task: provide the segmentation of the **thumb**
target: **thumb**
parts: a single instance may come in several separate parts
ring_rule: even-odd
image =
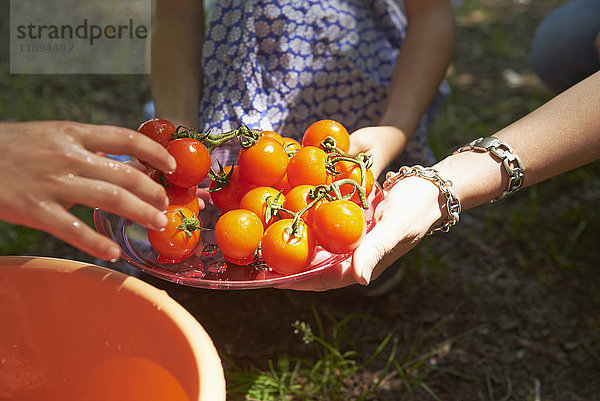
[[[370,232],[366,234],[362,242],[353,253],[352,262],[352,268],[353,274],[357,282],[365,285],[369,284],[373,271],[380,261],[394,249],[398,242],[393,233],[394,231],[385,220],[380,220]]]

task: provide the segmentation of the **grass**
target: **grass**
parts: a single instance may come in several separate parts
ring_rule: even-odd
[[[444,321],[439,322],[418,338],[403,352],[399,348],[399,339],[392,333],[386,333],[369,354],[362,353],[356,343],[361,341],[359,326],[374,323],[371,316],[359,314],[349,314],[338,320],[324,308],[320,311],[313,305],[313,324],[298,320],[292,324],[294,332],[309,350],[305,351],[312,357],[306,358],[283,356],[275,360],[269,358],[268,369],[262,370],[256,367],[245,369],[235,367],[227,372],[229,398],[249,401],[300,400],[344,400],[363,401],[377,399],[377,393],[394,380],[401,383],[405,390],[411,397],[422,396],[435,400],[441,399],[427,383],[428,376],[434,372],[466,380],[474,380],[469,375],[448,367],[440,366],[438,357],[446,353],[452,344],[480,329],[475,327],[429,348],[423,346]],[[326,319],[324,323],[322,314]]]

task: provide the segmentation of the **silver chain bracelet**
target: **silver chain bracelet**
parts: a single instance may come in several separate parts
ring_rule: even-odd
[[[507,189],[502,194],[491,201],[492,202],[502,199],[507,196],[516,192],[520,189],[523,183],[523,165],[520,158],[516,155],[511,147],[494,136],[479,138],[456,150],[454,154],[466,151],[472,151],[488,152],[501,159],[502,164],[509,177],[509,183]]]
[[[398,172],[387,172],[383,188],[388,191],[394,184],[403,179],[409,177],[414,176],[428,180],[436,185],[446,198],[446,206],[448,213],[448,218],[429,230],[427,234],[429,235],[437,231],[448,232],[451,227],[459,222],[459,215],[461,211],[460,200],[456,197],[453,184],[450,180],[445,180],[439,175],[438,171],[432,168],[417,165],[410,167],[406,166],[402,166]]]

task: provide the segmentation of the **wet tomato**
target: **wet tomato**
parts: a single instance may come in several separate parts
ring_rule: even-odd
[[[350,143],[350,138],[347,129],[340,123],[333,120],[321,120],[315,122],[308,127],[304,133],[302,140],[302,146],[310,146],[321,147],[321,143],[325,138],[329,136],[335,139],[337,148],[339,148],[342,152],[346,153],[349,151]]]
[[[287,171],[286,173],[278,183],[272,186],[274,188],[280,192],[282,192],[284,195],[288,193],[291,189],[292,188],[287,179]]]
[[[148,239],[152,247],[158,254],[164,258],[163,262],[169,261],[173,263],[183,260],[190,255],[200,239],[201,221],[192,211],[185,207],[176,205],[168,206],[166,213],[168,219],[168,223],[165,230],[161,231],[148,229]]]
[[[198,216],[200,210],[198,198],[196,194],[197,187],[182,188],[172,185],[168,185],[165,189],[170,205],[174,205],[183,206],[189,209]]]
[[[339,254],[343,254],[351,252],[359,245],[366,232],[366,222],[361,208],[356,204],[348,200],[336,200],[322,204],[315,212],[312,227],[313,227],[317,241],[323,248],[332,253]]]
[[[263,235],[263,226],[261,220],[255,213],[245,209],[235,209],[229,211],[220,217],[215,226],[214,231],[215,240],[221,252],[225,255],[234,260],[244,260],[252,255],[256,250],[260,242]]]
[[[241,175],[246,181],[259,186],[271,186],[277,184],[285,174],[289,159],[282,145],[274,139],[266,137],[261,137],[255,144],[248,148],[241,150],[238,155],[237,162]]]
[[[339,181],[345,179],[351,179],[360,185],[362,177],[361,176],[361,169],[359,165],[350,161],[342,160],[335,164],[336,171],[340,172],[340,174],[335,176],[334,181]],[[340,193],[344,196],[354,193],[350,199],[355,203],[360,204],[360,198],[358,192],[354,190],[355,187],[351,184],[345,184],[340,187]],[[372,190],[374,183],[374,177],[372,172],[370,169],[366,169],[365,196],[368,197]]]
[[[171,140],[171,135],[175,132],[176,128],[174,124],[167,120],[160,118],[154,118],[143,123],[139,126],[138,131],[159,143],[165,148]]]
[[[307,146],[300,149],[290,158],[287,170],[287,176],[289,184],[293,187],[306,184],[311,185],[326,185],[332,182],[333,178],[326,169],[325,164],[328,155],[321,149],[313,146]]]
[[[304,270],[310,265],[314,258],[316,253],[316,241],[312,229],[303,223],[300,237],[293,236],[290,232],[292,225],[292,219],[283,219],[274,223],[266,229],[261,242],[261,253],[265,263],[275,271],[283,275],[289,275],[298,273]]]
[[[223,170],[223,175],[227,175],[231,172],[228,182],[218,183],[215,181],[211,181],[209,185],[210,197],[212,203],[223,212],[239,208],[239,204],[243,196],[252,189],[256,187],[256,185],[251,184],[240,177],[238,166],[226,166]],[[230,171],[233,167],[233,172]],[[213,190],[218,187],[218,190]]]
[[[174,124],[167,120],[160,118],[154,118],[143,123],[139,126],[138,131],[139,132],[159,143],[166,148],[168,144],[171,140],[171,135],[175,132],[176,128]],[[146,162],[139,160],[147,169],[152,167]]]
[[[167,146],[167,150],[176,159],[177,166],[173,174],[168,176],[168,180],[174,185],[185,188],[195,186],[202,182],[206,177],[211,165],[211,158],[208,149],[200,142],[191,138],[182,138],[171,141]]]
[[[236,259],[232,258],[225,254],[223,256],[225,260],[235,265],[244,266],[249,264],[253,262],[254,260],[254,256],[253,254],[248,256],[248,257],[240,259]]]
[[[309,195],[310,191],[315,189],[315,186],[311,185],[298,185],[300,186],[293,187],[287,194],[284,200],[283,205],[284,208],[292,212],[298,212],[308,206],[313,200]],[[301,215],[301,217],[310,227],[312,224],[314,212],[320,205],[326,201],[325,199],[321,199],[316,204]],[[293,217],[286,212],[281,212],[282,216],[285,218],[291,218]]]
[[[275,221],[279,219],[277,211],[272,210],[267,217],[267,199],[276,204],[282,205],[285,199],[285,196],[275,189],[271,187],[257,187],[245,194],[241,199],[239,207],[254,212],[261,220],[264,227],[266,227]]]

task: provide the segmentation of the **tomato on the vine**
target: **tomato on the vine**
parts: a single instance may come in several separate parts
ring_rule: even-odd
[[[328,136],[332,137],[336,141],[336,145],[342,152],[346,153],[349,151],[350,143],[350,137],[346,128],[339,122],[332,120],[321,120],[315,122],[308,127],[304,133],[302,140],[302,146],[310,146],[321,147],[321,142]]]
[[[321,149],[313,146],[306,146],[298,150],[290,159],[287,170],[287,176],[289,184],[293,187],[306,184],[311,185],[326,185],[332,182],[333,178],[331,174],[327,171],[325,164],[328,155]]]
[[[302,146],[298,141],[292,138],[288,137],[283,137],[283,145],[285,150],[289,157],[293,156]]]
[[[271,138],[262,136],[253,146],[241,150],[238,155],[237,162],[242,177],[247,181],[258,186],[271,186],[278,183],[285,174],[289,159],[282,144]]]
[[[315,189],[316,187],[312,185],[298,185],[300,186],[293,187],[287,194],[283,203],[285,209],[296,213],[305,208],[313,201],[309,195],[310,191]],[[323,203],[327,201],[324,199],[320,199],[316,204],[301,215],[301,219],[311,226],[313,221],[314,211]],[[293,217],[286,212],[282,212],[281,215],[285,218],[291,218]]]
[[[143,123],[139,126],[138,131],[159,143],[165,148],[171,140],[171,135],[175,132],[176,128],[174,124],[167,120],[160,118],[155,118],[147,121]]]
[[[275,189],[271,187],[262,187],[258,187],[251,190],[242,197],[239,207],[254,212],[261,220],[264,227],[266,227],[275,221],[279,220],[278,213],[273,210],[268,217],[267,214],[267,199],[270,198],[270,201],[278,205],[282,205],[285,200],[285,196]]]
[[[301,234],[298,237],[291,234],[292,223],[293,219],[284,219],[276,222],[271,225],[266,229],[261,242],[261,255],[266,264],[278,273],[285,275],[289,275],[298,273],[306,269],[314,259],[316,252],[316,240],[312,229],[302,222]]]
[[[215,240],[221,252],[231,258],[236,260],[245,259],[251,256],[256,250],[260,242],[263,235],[263,225],[260,219],[254,212],[244,209],[234,209],[220,216],[215,226],[214,231]]]
[[[152,247],[158,254],[164,258],[163,262],[177,263],[190,255],[200,239],[201,221],[192,211],[185,207],[176,205],[168,206],[166,213],[168,223],[164,231],[148,229],[148,239]]]
[[[245,258],[237,259],[231,257],[225,254],[223,254],[224,259],[231,263],[235,265],[244,266],[249,264],[253,262],[254,260],[254,255],[252,254]]]
[[[210,197],[213,204],[223,212],[226,212],[238,208],[242,197],[248,192],[257,186],[246,182],[240,175],[238,166],[224,166],[222,174],[224,177],[229,175],[229,179],[227,183],[218,183],[213,180],[209,183]],[[219,189],[215,190],[218,186]]]
[[[208,150],[200,141],[190,138],[182,138],[171,141],[167,146],[167,150],[176,159],[177,166],[174,172],[168,176],[168,180],[174,185],[185,188],[195,186],[202,182],[207,175],[211,165],[211,158]]]
[[[335,163],[335,168],[340,174],[335,176],[334,181],[339,181],[345,179],[351,179],[360,185],[362,176],[360,166],[356,163],[346,160],[342,160]],[[340,186],[340,191],[343,196],[348,195],[354,191],[354,193],[350,199],[355,203],[360,204],[360,198],[357,190],[355,191],[353,184],[345,184]],[[365,196],[368,197],[372,190],[374,183],[374,175],[370,169],[366,169]]]
[[[366,223],[364,215],[361,208],[356,204],[348,200],[335,200],[321,205],[315,210],[312,227],[313,227],[317,241],[323,248],[332,253],[339,254],[343,254],[351,252],[359,245],[366,232]]]
[[[282,178],[277,184],[273,185],[272,186],[272,187],[280,192],[282,192],[284,195],[288,193],[292,188],[287,179],[287,171]]]
[[[171,135],[175,132],[176,128],[174,124],[167,120],[160,118],[155,118],[142,123],[139,127],[137,131],[152,139],[160,144],[166,148],[169,142],[172,140]],[[140,160],[143,165],[148,168],[153,168],[147,162]]]
[[[264,130],[266,131],[261,131],[264,137],[268,137],[275,140],[281,144],[284,145],[284,140],[282,136],[278,133],[274,131]]]
[[[200,209],[198,198],[196,194],[197,187],[182,188],[172,185],[168,185],[165,189],[170,205],[174,205],[183,206],[189,209],[198,216]]]

